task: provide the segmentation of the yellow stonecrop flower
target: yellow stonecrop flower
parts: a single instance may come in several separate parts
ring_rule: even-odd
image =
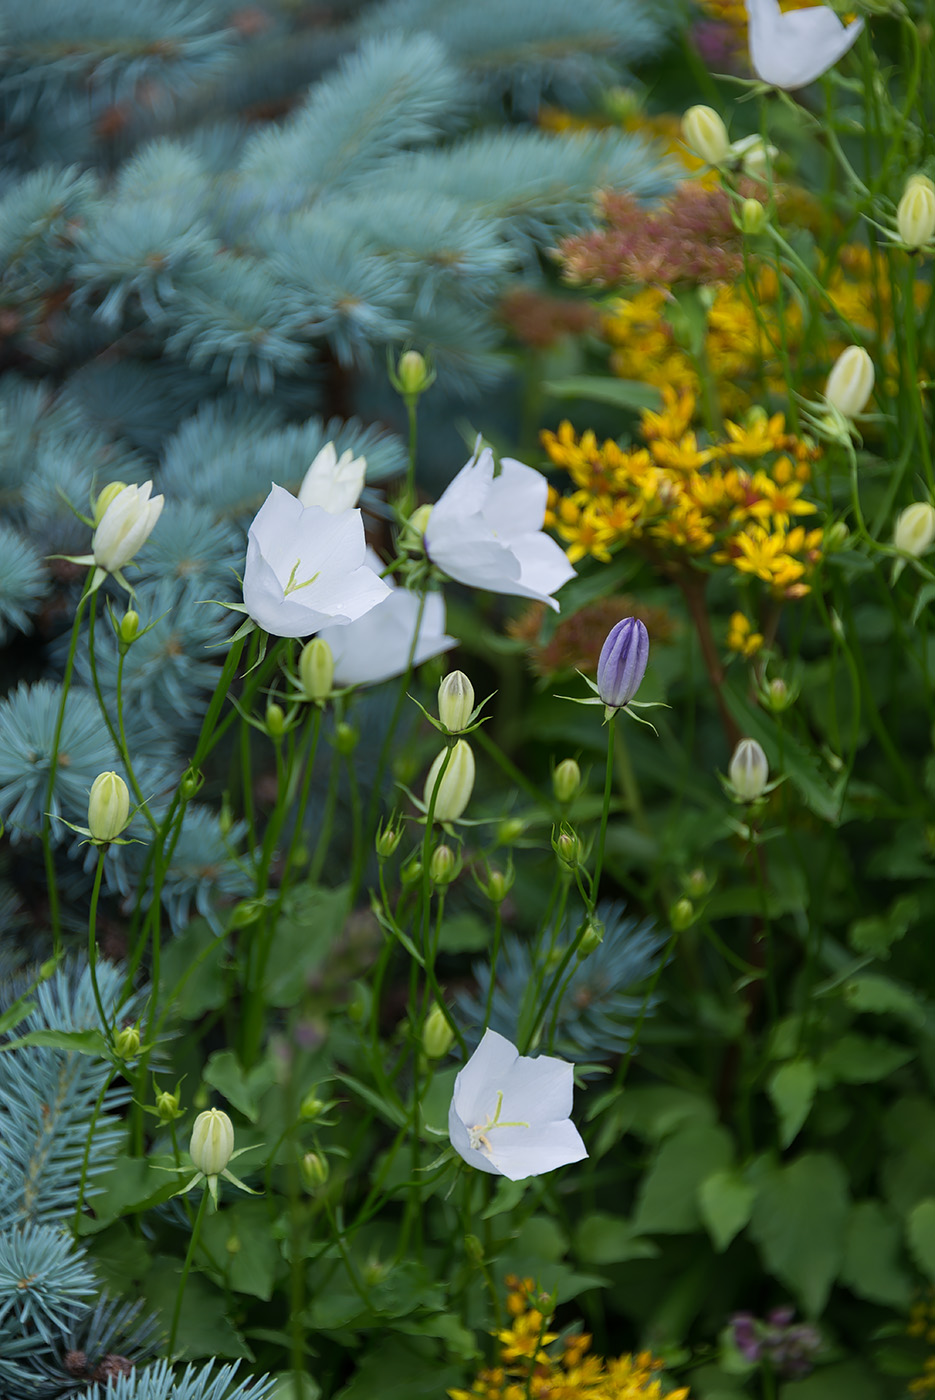
[[[512,1326],[495,1334],[498,1345],[497,1364],[483,1368],[476,1377],[470,1390],[449,1389],[450,1400],[524,1400],[527,1396],[537,1400],[663,1400],[659,1375],[663,1362],[645,1352],[604,1359],[591,1353],[592,1337],[582,1332],[563,1338],[553,1352],[545,1349],[558,1340],[558,1333],[545,1331],[552,1315],[539,1311],[543,1301],[536,1296],[533,1280],[508,1277],[507,1310],[512,1320]],[[688,1388],[671,1390],[665,1400],[688,1400]]]
[[[733,612],[730,620],[727,641],[728,649],[746,658],[752,657],[763,646],[764,638],[762,634],[753,630],[753,625],[743,612]]]
[[[691,390],[663,387],[663,410],[643,413],[640,432],[649,445],[625,448],[610,440],[600,443],[590,429],[578,436],[570,423],[563,422],[556,433],[543,433],[542,439],[552,463],[568,472],[577,489],[564,496],[551,487],[545,524],[563,540],[572,563],[588,555],[605,562],[625,543],[641,547],[655,563],[680,557],[685,564],[704,556],[766,582],[777,596],[798,597],[808,591],[807,576],[822,553],[822,529],[807,530],[797,521],[815,514],[817,507],[803,494],[819,451],[809,440],[787,433],[783,416],[752,413],[744,423],[726,422],[723,436],[704,443],[688,426],[696,408]]]

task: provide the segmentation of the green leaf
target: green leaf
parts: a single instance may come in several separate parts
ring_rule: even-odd
[[[309,974],[318,969],[334,946],[344,925],[348,910],[348,890],[346,886],[328,889],[305,882],[289,892],[282,914],[277,922],[265,975],[267,1001],[278,1007],[294,1006],[307,990]]]
[[[892,944],[904,937],[911,927],[919,921],[920,915],[919,901],[914,895],[906,895],[897,899],[885,915],[865,918],[856,921],[849,927],[848,938],[853,949],[860,954],[867,953],[887,961]]]
[[[843,1259],[846,1228],[850,1211],[847,1176],[835,1157],[810,1152],[787,1166],[772,1168],[761,1180],[749,1229],[770,1272],[795,1293],[808,1317],[820,1315]]]
[[[88,1204],[92,1214],[84,1216],[79,1227],[82,1235],[98,1233],[119,1217],[138,1213],[145,1209],[168,1200],[190,1176],[160,1171],[147,1159],[121,1157],[116,1159],[112,1167],[95,1181],[96,1194],[91,1196]]]
[[[910,1212],[906,1222],[907,1238],[910,1250],[920,1270],[935,1281],[935,1199],[929,1197],[919,1202]]]
[[[203,1224],[203,1238],[214,1259],[222,1269],[225,1284],[234,1291],[267,1301],[272,1297],[276,1272],[282,1261],[279,1245],[270,1228],[269,1207],[263,1202],[238,1200],[230,1206],[224,1205],[217,1213],[205,1217]]]
[[[467,911],[445,919],[441,927],[438,946],[441,951],[451,954],[481,951],[487,949],[490,943],[491,935],[489,924],[475,914]]]
[[[269,1396],[269,1400],[296,1400],[295,1371],[291,1371],[273,1374],[276,1384]],[[322,1393],[320,1386],[307,1371],[303,1371],[299,1377],[301,1394],[298,1400],[318,1400]]]
[[[826,1050],[819,1059],[817,1068],[820,1082],[824,1088],[836,1082],[858,1084],[879,1082],[916,1057],[915,1050],[899,1045],[882,1037],[869,1037],[854,1033],[847,1033]]]
[[[86,1054],[101,1058],[107,1058],[107,1045],[101,1033],[95,1030],[68,1031],[43,1029],[30,1032],[0,1046],[0,1051],[9,1050],[28,1045],[60,1049],[70,1053]]]
[[[780,1066],[771,1075],[767,1084],[767,1091],[780,1120],[780,1140],[783,1147],[789,1146],[805,1122],[813,1104],[817,1085],[815,1065],[808,1059],[799,1059]]]
[[[176,1354],[184,1359],[209,1357],[254,1359],[250,1348],[227,1319],[225,1295],[203,1275],[192,1270],[186,1280],[184,1305],[181,1311]],[[147,1307],[160,1314],[164,1330],[168,1332],[179,1285],[181,1272],[181,1260],[174,1257],[157,1257],[145,1280],[143,1290]]]
[[[580,1262],[587,1265],[601,1265],[624,1262],[633,1259],[658,1257],[660,1250],[652,1241],[638,1237],[628,1222],[616,1216],[601,1212],[593,1212],[586,1216],[578,1226],[575,1236],[575,1247]]]
[[[222,1094],[228,1102],[241,1112],[250,1122],[255,1123],[258,1119],[260,1098],[275,1081],[276,1071],[271,1059],[265,1061],[246,1075],[233,1052],[227,1050],[214,1052],[209,1059],[203,1073],[204,1080]]]
[[[897,1224],[877,1201],[870,1200],[854,1205],[848,1224],[844,1259],[840,1276],[841,1281],[857,1295],[870,1301],[894,1307],[901,1311],[907,1310],[913,1294],[912,1282],[899,1260],[900,1232]]]
[[[195,1021],[207,1011],[216,1009],[224,1004],[226,993],[225,966],[229,955],[225,939],[218,937],[205,920],[196,919],[177,937],[172,939],[162,953],[160,987],[164,1000],[172,995],[172,1015],[180,1021]]]
[[[437,1356],[431,1353],[420,1355],[411,1341],[408,1345],[397,1338],[390,1337],[368,1350],[357,1371],[348,1384],[338,1391],[335,1400],[438,1400],[448,1389],[463,1383],[463,1368],[459,1365],[441,1365]]]
[[[698,1201],[701,1217],[716,1249],[720,1252],[726,1249],[737,1234],[750,1220],[757,1191],[735,1170],[721,1170],[713,1173],[702,1182],[698,1190]]]
[[[400,1108],[389,1102],[377,1092],[356,1078],[336,1071],[331,1077],[336,1081],[342,1083],[371,1107],[380,1118],[397,1127],[404,1127],[407,1122],[406,1116]]]
[[[497,1182],[491,1201],[481,1215],[481,1219],[487,1220],[506,1212],[512,1211],[522,1198],[526,1189],[530,1183],[528,1178],[515,1181],[502,1177]]]
[[[680,1233],[695,1231],[701,1223],[697,1196],[700,1185],[713,1173],[728,1166],[733,1156],[732,1140],[726,1129],[718,1125],[695,1125],[681,1128],[661,1144],[641,1184],[633,1220],[635,1233]]]
[[[657,410],[662,406],[662,397],[658,389],[639,381],[632,381],[600,376],[576,375],[557,380],[545,380],[540,388],[549,397],[561,399],[580,399],[607,404],[630,411]]]
[[[916,1030],[921,1029],[926,1019],[925,1010],[913,992],[888,978],[874,974],[860,974],[845,981],[842,989],[844,997],[854,1011],[894,1015]]]
[[[861,1360],[850,1360],[837,1364],[821,1367],[804,1380],[786,1383],[779,1388],[779,1400],[880,1400],[881,1388],[865,1362]]]

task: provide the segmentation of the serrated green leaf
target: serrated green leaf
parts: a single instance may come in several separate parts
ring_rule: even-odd
[[[920,1270],[935,1281],[935,1199],[929,1197],[917,1203],[907,1216],[906,1227],[907,1239],[910,1251]]]
[[[902,939],[914,924],[918,922],[920,915],[918,899],[911,894],[898,898],[886,914],[857,920],[850,926],[848,939],[853,949],[859,953],[870,953],[883,960],[887,960],[892,944]]]
[[[758,1246],[767,1269],[795,1293],[808,1317],[820,1315],[843,1259],[846,1228],[850,1212],[847,1176],[837,1160],[828,1154],[809,1153],[786,1166],[775,1167],[762,1178],[750,1223],[750,1234]]]
[[[276,1071],[271,1060],[266,1060],[248,1074],[242,1068],[233,1052],[226,1050],[212,1053],[203,1072],[203,1079],[222,1094],[228,1102],[254,1124],[259,1115],[259,1102],[262,1096],[275,1081]]]
[[[917,1030],[925,1024],[925,1010],[913,992],[888,978],[875,974],[863,973],[849,979],[842,987],[843,995],[853,1010],[881,1014],[893,1014]]]
[[[817,1086],[817,1077],[814,1064],[805,1058],[791,1061],[777,1068],[767,1081],[767,1091],[779,1118],[781,1146],[786,1147],[794,1140],[807,1118],[813,1103]]]
[[[739,1232],[750,1220],[757,1191],[735,1170],[721,1170],[713,1173],[702,1182],[698,1190],[698,1204],[702,1220],[718,1252],[724,1251]]]
[[[729,1133],[720,1125],[685,1126],[663,1141],[641,1183],[632,1225],[636,1233],[681,1233],[696,1230],[701,1222],[697,1197],[700,1184],[715,1172],[728,1166],[733,1156],[733,1144]]]

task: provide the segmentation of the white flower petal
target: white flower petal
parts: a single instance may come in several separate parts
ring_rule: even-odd
[[[780,88],[792,90],[811,83],[839,61],[857,39],[863,27],[863,21],[859,19],[845,26],[831,8],[819,6],[782,13],[777,0],[746,0],[748,16],[751,66],[763,81]]]
[[[419,596],[405,589],[391,588],[388,596],[358,620],[343,626],[328,627],[319,634],[330,646],[334,659],[336,684],[340,686],[377,684],[403,673],[406,669],[419,610]],[[426,599],[413,660],[415,666],[457,645],[458,640],[445,634],[445,604],[440,594],[431,594]]]
[[[548,498],[548,485],[545,477],[539,472],[515,459],[503,458],[501,462],[501,473],[492,481],[484,509],[484,516],[501,536],[509,539],[542,529]]]
[[[495,1111],[497,1093],[510,1070],[519,1057],[519,1051],[509,1040],[488,1028],[477,1049],[456,1077],[453,1093],[453,1103],[459,1117],[469,1128],[481,1123]]]
[[[587,1157],[587,1149],[574,1124],[567,1117],[558,1121],[540,1124],[529,1129],[504,1128],[490,1134],[491,1153],[489,1158],[502,1175],[512,1180],[520,1180],[530,1176],[543,1174]]]
[[[501,1116],[504,1120],[523,1119],[536,1124],[569,1118],[572,1109],[574,1078],[573,1064],[553,1056],[542,1055],[535,1057],[518,1057],[501,1086],[504,1095]]]
[[[471,1147],[468,1129],[459,1117],[455,1109],[453,1100],[449,1110],[449,1137],[452,1145],[461,1157],[470,1165],[490,1174],[502,1174],[500,1169],[487,1154],[480,1150]]]

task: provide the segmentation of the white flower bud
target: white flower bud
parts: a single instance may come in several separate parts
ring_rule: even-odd
[[[331,514],[339,514],[356,506],[366,479],[367,464],[365,456],[355,457],[353,451],[348,449],[338,458],[333,442],[328,442],[320,450],[306,472],[298,492],[298,499],[304,507],[316,506]]]
[[[151,498],[152,482],[148,481],[142,487],[135,485],[125,486],[111,498],[100,518],[92,540],[92,549],[95,565],[110,573],[119,571],[133,559],[148,537],[158,520],[165,502],[162,495]]]
[[[768,221],[767,210],[759,200],[751,197],[744,200],[741,207],[741,229],[746,235],[754,236],[762,232]]]
[[[729,155],[734,162],[739,162],[743,171],[752,178],[766,181],[770,169],[774,167],[775,161],[779,153],[777,148],[771,144],[765,143],[762,137],[754,134],[740,139],[731,144]]]
[[[730,147],[729,137],[724,123],[719,114],[711,107],[699,104],[691,107],[683,114],[681,126],[683,139],[688,147],[710,165],[715,166],[720,165],[727,157]]]
[[[919,557],[930,549],[935,540],[935,509],[929,502],[916,502],[903,510],[897,518],[894,530],[894,544],[896,548],[915,557]]]
[[[428,1059],[441,1059],[447,1054],[454,1040],[454,1033],[440,1006],[435,1003],[429,1012],[423,1025],[422,1038],[423,1049]]]
[[[910,177],[897,207],[896,220],[899,239],[908,249],[915,250],[930,246],[935,235],[935,189],[926,176]]]
[[[99,775],[94,781],[89,794],[88,817],[88,826],[93,841],[104,843],[114,840],[127,825],[129,813],[129,794],[126,782],[115,772],[109,771]]]
[[[441,822],[454,820],[461,816],[471,797],[475,776],[475,762],[473,753],[467,741],[462,739],[456,742],[452,749],[435,798],[434,820]],[[438,777],[449,751],[444,748],[437,756],[430,769],[425,784],[423,796],[426,809],[429,807]]]
[[[762,796],[768,782],[769,774],[767,758],[761,746],[756,740],[746,738],[739,742],[731,759],[728,771],[729,780],[738,798],[745,802],[751,802]]]
[[[219,1175],[227,1166],[233,1154],[234,1140],[233,1124],[227,1114],[217,1109],[211,1109],[199,1114],[194,1123],[189,1150],[194,1166],[207,1177]]]
[[[440,684],[438,692],[438,711],[441,722],[450,733],[461,733],[467,726],[474,708],[475,695],[473,687],[467,676],[459,669],[445,676]]]
[[[829,404],[847,418],[854,418],[862,413],[873,391],[875,375],[873,363],[867,351],[861,347],[852,344],[838,357],[828,377],[825,389],[825,397]]]

